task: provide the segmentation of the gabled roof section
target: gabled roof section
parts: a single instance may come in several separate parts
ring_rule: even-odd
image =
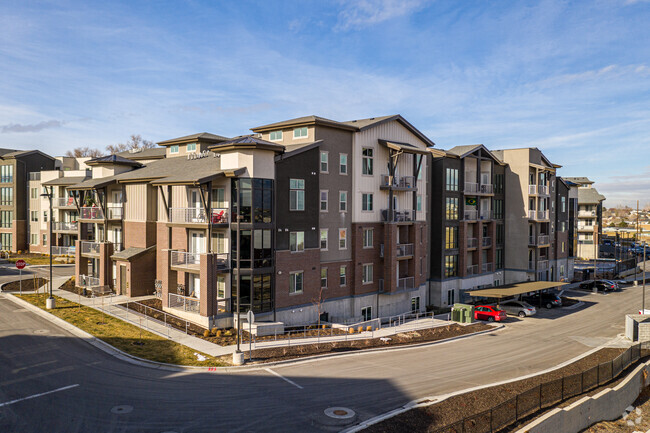
[[[378,141],[381,145],[385,146],[390,149],[407,153],[416,154],[428,154],[431,152],[426,148],[419,148],[413,145],[408,143],[404,143],[391,140],[378,139]]]
[[[281,153],[285,151],[285,146],[258,138],[252,135],[245,135],[210,146],[209,149],[217,153],[227,151],[249,149],[269,150],[277,153]]]
[[[16,152],[18,151],[14,149],[0,148],[0,156],[4,156],[6,154],[14,152]]]
[[[606,197],[602,195],[594,188],[578,188],[578,202],[581,204],[585,203],[590,204],[597,204],[606,199]]]
[[[399,114],[392,115],[347,121],[341,123],[346,125],[355,126],[359,131],[363,131],[391,121],[397,121],[421,140],[427,144],[427,147],[432,147],[436,144],[411,124]]]
[[[505,163],[482,144],[476,144],[472,145],[464,145],[456,146],[448,150],[447,153],[455,155],[462,159],[480,149],[484,150],[497,164],[501,165],[505,165]]]
[[[67,190],[90,190],[102,188],[109,185],[116,183],[118,181],[116,180],[117,174],[112,176],[105,177],[99,178],[92,178],[76,184],[68,186]]]
[[[12,150],[6,153],[0,154],[0,159],[13,159],[23,157],[34,154],[38,154],[49,159],[53,160],[56,159],[38,150]],[[4,150],[9,150],[7,149],[1,149]]]
[[[78,184],[90,178],[84,176],[71,176],[67,177],[63,176],[65,177],[61,177],[44,182],[43,181],[42,185],[47,186],[69,186]]]
[[[204,133],[199,133],[176,138],[170,139],[156,143],[161,146],[168,146],[178,144],[188,143],[200,141],[201,142],[212,143],[216,143],[228,140],[228,138],[214,134],[203,132]]]
[[[166,157],[166,149],[163,147],[157,147],[159,148],[138,149],[136,152],[129,150],[117,153],[118,156],[128,159],[133,160],[146,160],[161,159]]]
[[[590,185],[594,183],[594,181],[591,181],[589,178],[585,177],[565,177],[564,179],[579,185]]]
[[[317,141],[292,145],[285,145],[285,151],[283,154],[275,156],[275,161],[283,160],[297,155],[312,149],[320,146],[323,142],[323,140],[317,140]]]
[[[265,132],[284,128],[317,125],[327,126],[342,129],[353,131],[357,131],[357,127],[348,125],[343,122],[340,122],[325,118],[313,115],[286,120],[283,121],[251,128],[252,131],[257,132]]]
[[[92,166],[99,165],[122,165],[136,167],[140,167],[143,165],[136,161],[122,157],[116,154],[104,156],[92,159],[87,161],[86,165]]]

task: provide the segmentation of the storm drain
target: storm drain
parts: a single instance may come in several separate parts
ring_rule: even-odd
[[[127,414],[133,411],[133,407],[128,405],[120,405],[113,407],[111,410],[112,413],[117,414]]]
[[[330,407],[323,411],[324,416],[320,417],[319,421],[323,424],[333,426],[343,426],[348,425],[352,423],[356,420],[357,416],[355,412],[351,409],[343,407]]]

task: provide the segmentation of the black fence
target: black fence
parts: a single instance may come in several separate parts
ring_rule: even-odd
[[[489,433],[496,432],[543,409],[548,408],[568,399],[589,391],[614,379],[632,364],[638,361],[641,357],[642,344],[636,344],[611,361],[600,364],[584,371],[535,386],[490,409],[463,419],[433,431],[433,433]],[[643,343],[643,349],[648,349],[647,345]]]

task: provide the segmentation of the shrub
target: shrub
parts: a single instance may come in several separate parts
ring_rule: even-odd
[[[373,327],[369,325],[368,327],[367,325],[366,331],[370,332],[373,331]]]
[[[22,253],[22,250],[18,250],[17,253],[19,255],[23,254]]]
[[[322,329],[327,329],[327,325],[322,325]]]
[[[360,333],[363,332],[363,326],[359,326],[358,328],[358,332]]]
[[[355,333],[355,329],[351,327],[349,329],[349,334],[353,334]]]
[[[222,331],[218,329],[217,328],[215,335],[216,333],[216,337],[221,337],[222,335]]]
[[[208,337],[210,336],[210,331],[206,329],[205,331],[204,329],[203,336],[207,338]]]
[[[216,334],[218,330],[217,328],[212,328],[211,332],[213,335],[217,335]]]

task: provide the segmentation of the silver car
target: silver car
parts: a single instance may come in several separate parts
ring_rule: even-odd
[[[516,315],[523,318],[529,316],[536,314],[536,310],[535,307],[523,301],[511,300],[500,302],[499,306],[502,310],[506,311],[507,314],[512,315]]]

